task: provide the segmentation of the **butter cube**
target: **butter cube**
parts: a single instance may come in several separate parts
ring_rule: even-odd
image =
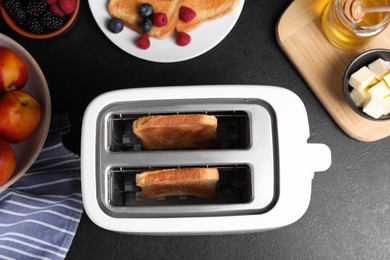
[[[369,96],[368,92],[365,90],[364,90],[361,92],[356,89],[353,89],[350,94],[352,99],[356,105],[356,106],[361,107],[365,101]]]
[[[378,80],[378,79],[374,77],[374,79],[370,82],[368,86],[365,90],[367,90],[369,87],[374,85],[380,82],[380,80]]]
[[[386,96],[390,94],[390,89],[384,81],[380,81],[380,82],[376,84],[370,88],[368,89],[368,93],[372,95],[374,97],[379,99],[383,99]]]
[[[384,102],[386,109],[387,107],[387,112],[386,110],[385,115],[390,114],[390,95],[386,97],[383,99],[383,103]]]
[[[363,113],[364,112],[374,118],[377,119],[386,113],[388,110],[383,103],[383,101],[378,100],[372,97],[370,97],[364,105],[363,109]]]
[[[379,57],[378,59],[368,65],[368,67],[374,74],[377,79],[382,80],[384,75],[388,73],[389,73],[390,69],[389,63]]]
[[[366,66],[364,66],[352,74],[349,80],[349,84],[354,88],[360,91],[361,91],[368,87],[375,78],[375,76],[373,72]]]
[[[389,86],[390,86],[390,74],[388,74],[383,77],[383,81]]]

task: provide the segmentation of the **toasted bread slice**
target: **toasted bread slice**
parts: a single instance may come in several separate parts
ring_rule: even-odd
[[[170,35],[175,29],[178,19],[178,12],[180,4],[180,0],[109,0],[108,9],[111,16],[123,20],[124,25],[137,32],[142,34],[141,27],[142,18],[139,13],[139,8],[142,4],[147,3],[151,4],[154,9],[154,13],[158,13],[161,12],[166,14],[168,19],[168,24],[163,27],[158,27],[154,26],[149,34],[150,37],[154,37],[162,39]]]
[[[192,30],[204,22],[219,18],[228,14],[236,7],[240,0],[181,0],[181,6],[185,6],[195,11],[196,17],[190,22],[186,23],[179,19],[177,22],[176,29],[177,32],[188,32]]]
[[[142,188],[141,196],[146,199],[170,196],[194,196],[208,198],[217,198],[217,187],[216,185],[219,179],[219,173],[217,168],[184,168],[182,169],[170,169],[147,171],[136,175],[136,185]]]
[[[212,148],[216,143],[217,117],[200,114],[188,114],[186,115],[170,115],[148,116],[140,118],[134,121],[132,125],[133,132],[141,140],[143,149],[146,150],[163,150],[186,149]]]

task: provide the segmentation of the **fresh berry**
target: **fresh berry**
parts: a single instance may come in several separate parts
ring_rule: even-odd
[[[57,4],[58,0],[45,0],[47,4],[51,6],[52,5],[53,5]]]
[[[36,34],[39,34],[51,32],[57,30],[63,26],[66,21],[66,14],[56,3],[63,0],[3,0],[2,4],[4,8],[10,15],[15,22],[22,28],[28,32]],[[71,5],[67,5],[68,7]]]
[[[142,32],[146,34],[150,32],[152,28],[153,25],[151,20],[148,18],[144,18],[142,22],[141,27]]]
[[[152,5],[151,5],[147,3],[143,4],[142,4],[139,9],[139,14],[144,18],[148,17],[152,15],[154,11]]]
[[[26,25],[25,27],[26,31],[31,32],[29,33],[40,34],[45,33],[45,29],[42,24],[41,24],[37,18],[31,18],[33,19],[29,19],[26,23]]]
[[[158,27],[162,27],[166,25],[167,25],[168,21],[167,15],[164,13],[157,13],[153,15],[153,25]]]
[[[48,32],[54,31],[60,29],[64,24],[64,20],[52,13],[51,11],[47,10],[40,18],[41,24],[46,28]]]
[[[188,23],[192,21],[196,16],[196,12],[192,9],[185,6],[181,6],[179,12],[179,17],[183,22]]]
[[[73,13],[76,7],[76,1],[74,0],[58,0],[58,4],[60,8],[65,12],[63,13],[69,14]]]
[[[8,14],[18,25],[23,26],[26,20],[26,14],[23,8],[22,1],[20,0],[3,0],[2,4],[5,10]]]
[[[118,33],[122,31],[124,27],[124,26],[123,22],[119,19],[115,18],[113,18],[109,20],[108,24],[108,28],[111,32],[116,33]]]
[[[179,32],[176,36],[176,41],[177,45],[181,46],[185,46],[189,44],[191,40],[191,36],[188,34],[184,32]]]
[[[58,4],[53,4],[55,5],[51,5],[49,8],[50,11],[57,16],[61,18],[65,18],[66,15],[64,11],[60,8]]]
[[[48,4],[44,1],[46,0],[31,0],[33,1],[28,1],[25,6],[25,11],[28,16],[33,17],[38,17],[44,13],[47,9]]]
[[[147,34],[142,34],[136,41],[137,46],[142,49],[148,49],[150,46],[150,42],[149,38]]]

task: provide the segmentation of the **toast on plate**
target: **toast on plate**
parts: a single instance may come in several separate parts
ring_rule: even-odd
[[[151,31],[149,34],[150,37],[155,37],[161,39],[165,38],[170,35],[175,29],[178,19],[178,15],[180,3],[180,0],[109,0],[108,6],[108,10],[111,16],[123,20],[124,25],[137,32],[142,34],[141,27],[142,18],[139,13],[139,8],[142,4],[147,3],[152,4],[155,13],[162,12],[166,14],[168,19],[168,23],[166,26],[162,27],[153,26]]]
[[[189,8],[195,11],[196,15],[194,19],[187,23],[179,19],[176,26],[176,31],[181,32],[188,32],[199,26],[201,23],[216,19],[226,15],[233,11],[239,2],[239,0],[211,0],[213,1],[207,0],[182,0],[179,6],[184,6]]]

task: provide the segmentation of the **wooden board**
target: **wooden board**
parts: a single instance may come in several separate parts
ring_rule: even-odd
[[[379,140],[390,136],[390,120],[379,122],[368,120],[356,114],[348,105],[343,96],[342,87],[342,79],[344,71],[352,60],[359,54],[367,50],[377,48],[390,48],[390,27],[377,36],[366,46],[356,50],[348,51],[337,48],[330,44],[322,33],[321,28],[321,18],[322,12],[329,0],[295,0],[285,11],[277,24],[276,33],[279,45],[292,62],[317,97],[341,129],[354,139],[367,142]]]

